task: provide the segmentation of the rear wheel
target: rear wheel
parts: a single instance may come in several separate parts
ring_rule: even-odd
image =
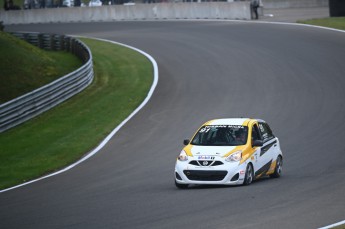
[[[248,164],[247,166],[244,180],[243,185],[249,185],[253,182],[254,178],[254,175],[253,168],[251,164]]]
[[[274,173],[269,176],[272,178],[278,178],[280,177],[282,173],[282,169],[283,161],[281,156],[278,156],[276,163],[276,165]]]
[[[188,188],[188,184],[180,184],[176,182],[176,181],[175,179],[175,184],[177,188],[181,189],[185,189]]]

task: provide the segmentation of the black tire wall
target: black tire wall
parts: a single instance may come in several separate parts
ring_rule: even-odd
[[[345,1],[343,0],[329,0],[330,16],[333,17],[338,17],[345,16]]]

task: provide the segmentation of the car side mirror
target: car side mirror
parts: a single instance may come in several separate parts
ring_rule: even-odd
[[[263,141],[261,140],[254,140],[252,144],[252,147],[262,147],[263,145]]]
[[[185,139],[183,142],[184,145],[188,145],[190,141],[189,139]]]

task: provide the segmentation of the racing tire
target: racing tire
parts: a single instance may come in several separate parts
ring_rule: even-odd
[[[175,186],[180,189],[187,189],[188,188],[188,184],[180,184],[176,182],[176,179],[175,182]]]
[[[251,164],[248,164],[246,168],[245,176],[243,184],[244,186],[249,185],[253,182],[254,178],[254,173],[253,168]]]
[[[282,171],[283,161],[281,156],[279,155],[276,162],[276,166],[273,174],[270,175],[271,178],[277,178],[281,177]]]

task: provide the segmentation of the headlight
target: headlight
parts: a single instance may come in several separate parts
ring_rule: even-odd
[[[188,159],[188,157],[185,151],[183,149],[178,157],[178,160],[183,161],[189,160]]]
[[[233,153],[225,159],[226,161],[231,162],[237,162],[241,160],[242,158],[242,151],[237,151]]]

